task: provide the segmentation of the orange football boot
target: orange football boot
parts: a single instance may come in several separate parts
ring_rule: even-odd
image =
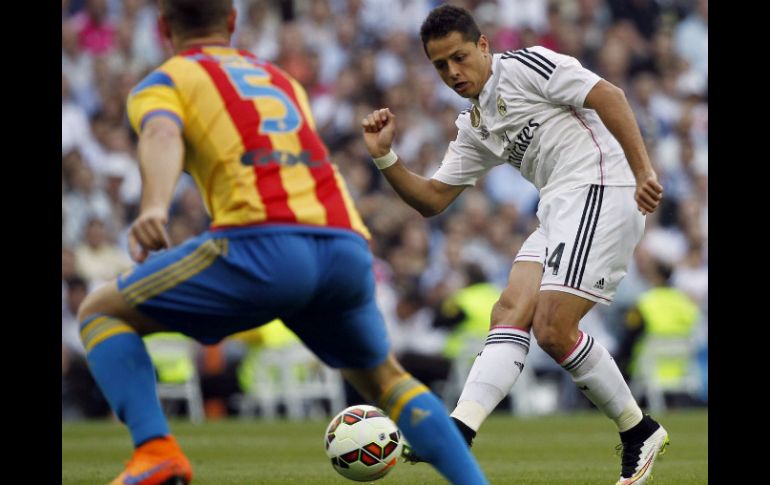
[[[136,448],[125,470],[109,485],[188,485],[192,479],[192,467],[173,436],[169,435],[161,438],[152,439]]]

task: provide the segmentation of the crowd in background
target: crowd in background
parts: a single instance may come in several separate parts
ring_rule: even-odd
[[[430,178],[457,131],[454,119],[470,103],[445,86],[426,58],[419,37],[420,24],[430,10],[442,2],[420,0],[234,0],[239,13],[232,43],[282,67],[306,88],[317,127],[345,179],[358,208],[371,231],[379,300],[396,353],[431,357],[442,356],[453,327],[441,324],[444,302],[480,278],[502,290],[521,242],[536,228],[537,190],[509,165],[497,167],[439,216],[427,219],[401,201],[372,164],[361,137],[360,120],[374,108],[389,107],[397,116],[396,153],[415,171]],[[699,310],[691,330],[707,352],[708,242],[708,1],[704,0],[471,0],[449,2],[470,9],[495,52],[540,45],[578,58],[583,65],[624,90],[636,116],[649,152],[665,191],[663,205],[647,218],[645,234],[611,308],[598,305],[583,322],[612,353],[628,354],[629,313],[649,289],[664,285],[681,290]],[[141,188],[135,136],[126,119],[125,102],[130,89],[173,52],[160,38],[156,23],[157,6],[154,0],[62,0],[62,352],[63,396],[66,375],[84,367],[75,314],[86,292],[131,266],[127,249],[126,230],[137,213]],[[184,175],[176,190],[168,227],[173,245],[205,230],[209,221],[193,181]],[[548,368],[550,360],[532,351],[530,362]]]

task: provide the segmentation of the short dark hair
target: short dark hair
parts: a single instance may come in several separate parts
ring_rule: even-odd
[[[479,28],[469,11],[463,8],[445,4],[432,10],[421,26],[420,34],[424,49],[427,55],[427,44],[430,40],[445,37],[449,35],[453,32],[457,32],[461,33],[464,40],[477,43],[481,35]]]
[[[208,34],[220,30],[226,30],[228,16],[233,6],[233,0],[160,0],[159,4],[161,13],[166,19],[173,33],[185,37]]]

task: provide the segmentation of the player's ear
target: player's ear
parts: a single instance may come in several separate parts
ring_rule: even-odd
[[[171,40],[172,36],[170,27],[168,22],[164,15],[159,15],[158,20],[158,28],[162,38],[166,39]]]
[[[227,23],[228,33],[232,34],[235,31],[237,13],[235,8],[232,8],[228,16]]]
[[[484,54],[488,54],[489,52],[489,44],[488,40],[485,35],[481,34],[477,43],[477,44]]]

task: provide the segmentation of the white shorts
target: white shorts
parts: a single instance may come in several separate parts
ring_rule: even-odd
[[[544,271],[540,289],[562,291],[574,294],[598,303],[610,304],[620,282],[625,275],[636,245],[642,237],[645,218],[638,210],[634,199],[635,187],[589,185],[554,195],[541,202],[536,213],[541,225],[526,239],[514,261],[531,261],[543,264]]]

